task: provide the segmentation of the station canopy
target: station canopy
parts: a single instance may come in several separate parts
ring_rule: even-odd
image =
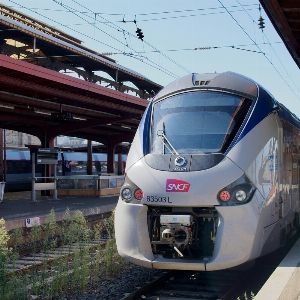
[[[260,0],[263,7],[274,26],[276,30],[281,37],[286,46],[299,68],[300,68],[300,0]]]
[[[105,144],[125,142],[131,142],[143,113],[151,98],[160,90],[161,86],[135,71],[118,64],[115,60],[84,46],[81,41],[60,30],[2,4],[0,6],[0,128],[10,129],[38,136],[44,146],[54,137],[60,135],[69,135],[96,141]],[[74,76],[69,76],[70,71]]]

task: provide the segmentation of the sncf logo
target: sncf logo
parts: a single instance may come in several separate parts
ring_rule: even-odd
[[[188,192],[190,187],[190,183],[181,180],[173,179],[167,179],[166,184],[166,192]]]

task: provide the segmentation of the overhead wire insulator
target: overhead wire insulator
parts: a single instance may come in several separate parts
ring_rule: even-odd
[[[138,38],[142,40],[143,41],[144,36],[142,31],[143,30],[137,27],[136,33]]]
[[[259,3],[259,12],[260,16],[258,20],[258,23],[259,27],[263,32],[263,30],[265,27],[265,23],[264,19],[261,14],[261,6]]]
[[[258,24],[260,29],[263,30],[265,28],[265,24],[264,19],[261,15],[260,18],[258,20]]]

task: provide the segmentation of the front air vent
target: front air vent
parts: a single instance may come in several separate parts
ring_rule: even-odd
[[[195,86],[199,86],[200,85],[201,86],[208,85],[210,81],[202,81],[196,80],[194,83]]]

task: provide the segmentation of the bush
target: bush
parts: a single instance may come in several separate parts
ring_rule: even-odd
[[[0,252],[3,253],[7,253],[8,249],[8,242],[10,238],[5,226],[5,221],[2,217],[0,220]]]

